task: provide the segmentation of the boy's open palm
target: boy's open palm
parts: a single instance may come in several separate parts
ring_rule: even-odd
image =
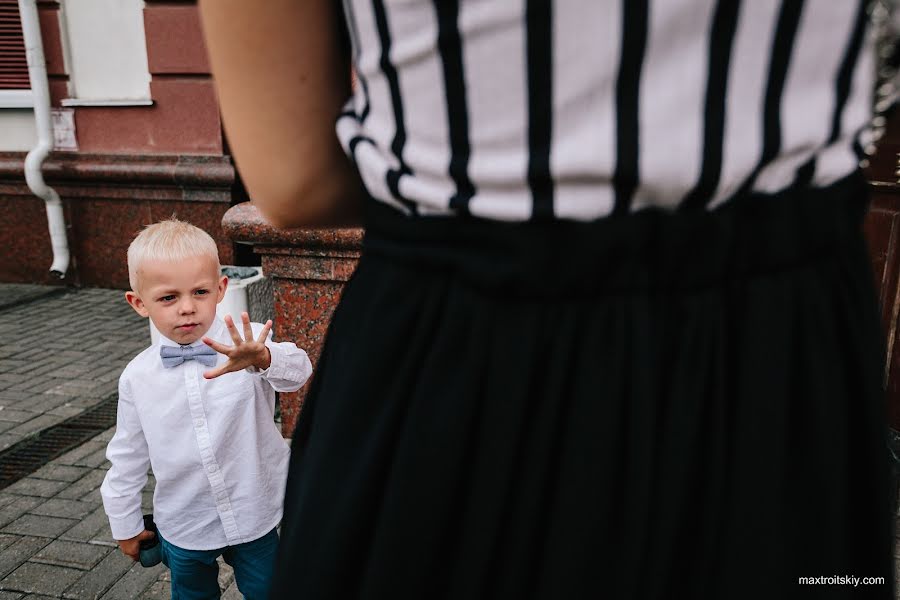
[[[272,325],[271,319],[266,322],[257,339],[254,340],[248,314],[243,311],[242,316],[244,336],[242,337],[236,328],[230,315],[224,316],[224,321],[234,343],[234,346],[226,346],[207,337],[202,338],[203,342],[216,351],[228,357],[228,361],[220,366],[203,374],[206,379],[212,379],[227,373],[241,370],[251,366],[264,370],[270,366],[271,356],[265,342]]]

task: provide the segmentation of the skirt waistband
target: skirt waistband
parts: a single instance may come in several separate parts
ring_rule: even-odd
[[[565,221],[510,223],[458,217],[408,217],[373,199],[367,203],[364,255],[379,257],[413,267],[453,273],[482,289],[507,294],[542,297],[575,296],[635,291],[669,291],[699,289],[801,266],[836,255],[838,250],[862,243],[862,221],[869,200],[866,179],[858,171],[826,188],[791,190],[769,195],[753,194],[715,210],[701,213],[683,213],[649,209],[629,215],[588,222]]]

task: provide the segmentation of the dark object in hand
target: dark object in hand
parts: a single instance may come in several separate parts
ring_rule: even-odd
[[[147,514],[143,516],[145,530],[150,531],[154,533],[154,538],[140,541],[139,561],[143,567],[151,567],[161,562],[161,555],[162,547],[160,543],[157,529],[153,520],[153,514]]]

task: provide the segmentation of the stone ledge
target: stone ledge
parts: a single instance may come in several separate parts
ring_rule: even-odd
[[[45,162],[42,169],[46,180],[64,198],[101,198],[105,199],[219,202],[230,202],[235,173],[230,157],[218,155],[136,155],[53,152]],[[17,196],[33,196],[25,183],[24,168],[25,153],[16,152],[0,152],[0,195]]]
[[[222,220],[222,227],[226,236],[236,242],[265,246],[295,248],[325,256],[343,256],[349,258],[357,258],[362,246],[363,228],[306,228],[280,229],[273,226],[266,221],[255,206],[248,201],[231,207],[225,214]],[[267,248],[266,253],[271,252],[275,249]],[[273,253],[291,253],[282,251],[274,251]]]

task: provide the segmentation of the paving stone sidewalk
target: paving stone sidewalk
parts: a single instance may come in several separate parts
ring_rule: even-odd
[[[34,599],[99,600],[145,600],[170,598],[169,572],[161,565],[146,569],[122,555],[113,541],[99,492],[108,464],[104,455],[106,445],[114,431],[110,429],[49,463],[34,473],[0,492],[0,600]],[[223,590],[223,600],[236,600],[242,597],[235,586],[232,569],[220,560],[220,585]],[[147,513],[151,510],[154,481],[152,474],[143,495],[143,508]]]
[[[117,379],[127,362],[150,343],[147,321],[134,313],[119,290],[91,289],[57,289],[44,286],[0,284],[0,452],[117,395]],[[105,600],[170,599],[168,572],[162,565],[147,570],[121,554],[114,544],[98,490],[108,467],[104,449],[113,432],[112,428],[44,465],[31,475],[0,491],[0,600],[29,599]],[[221,562],[220,583],[226,600],[240,599],[230,567]],[[144,509],[150,511],[154,482],[152,475],[144,494]]]
[[[40,431],[78,414],[116,394],[119,374],[131,358],[150,343],[146,320],[138,316],[125,302],[121,291],[100,289],[68,289],[62,293],[36,297],[0,310],[0,451]],[[0,297],[8,299],[19,290],[9,291],[9,284],[0,284]],[[34,292],[25,288],[18,295]]]

